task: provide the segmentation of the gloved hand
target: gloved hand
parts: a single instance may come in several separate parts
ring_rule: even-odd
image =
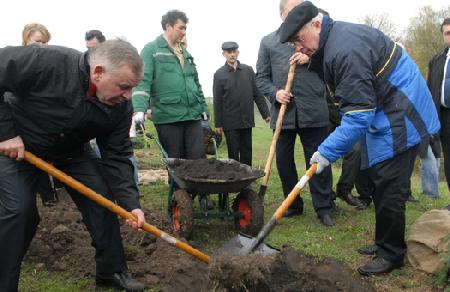
[[[207,112],[203,112],[201,115],[201,119],[204,121],[209,121],[209,116]]]
[[[310,160],[310,164],[317,163],[317,167],[316,174],[317,174],[321,173],[324,169],[330,165],[330,162],[323,156],[317,151],[312,155],[312,156]]]
[[[145,117],[144,112],[136,112],[133,116],[133,120],[137,127],[138,126],[139,126],[144,123]]]

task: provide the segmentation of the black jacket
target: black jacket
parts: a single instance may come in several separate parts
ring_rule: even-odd
[[[316,72],[308,69],[307,65],[296,67],[292,89],[291,91],[295,99],[288,103],[283,122],[282,129],[290,129],[312,127],[321,127],[329,125],[329,115],[326,97],[326,91],[325,84]],[[282,44],[279,40],[278,30],[266,36],[261,40],[256,68],[257,68],[256,81],[258,88],[271,103],[271,128],[275,128],[275,125],[281,104],[276,101],[275,97],[278,90],[285,88],[288,72],[290,66],[289,59],[296,50],[288,44]]]
[[[213,86],[215,123],[215,127],[222,127],[226,130],[241,129],[250,128],[255,126],[254,119],[254,107],[253,102],[255,102],[260,112],[263,119],[269,117],[269,110],[264,97],[256,87],[255,78],[255,74],[252,68],[244,64],[238,63],[236,70],[226,63],[215,72]]]
[[[129,210],[140,208],[137,188],[133,180],[133,168],[129,158],[132,154],[131,142],[129,138],[129,129],[131,124],[132,108],[131,101],[110,107],[100,102],[94,97],[87,97],[89,85],[89,68],[86,55],[72,49],[62,47],[33,45],[22,47],[7,47],[0,50],[0,142],[17,136],[21,137],[27,150],[47,160],[56,160],[77,156],[83,153],[84,144],[95,137],[102,155],[102,161],[106,181],[119,204]],[[4,91],[13,92],[16,101],[8,105],[4,99]]]
[[[427,84],[430,91],[432,95],[434,103],[435,103],[438,114],[440,113],[441,99],[442,84],[444,73],[444,69],[447,53],[449,49],[448,47],[439,53],[434,56],[429,63],[429,71],[427,80]]]

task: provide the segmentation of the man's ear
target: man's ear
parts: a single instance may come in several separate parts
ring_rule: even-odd
[[[100,65],[95,65],[92,69],[92,79],[97,82],[98,81],[101,79],[103,74],[105,73],[104,66]]]

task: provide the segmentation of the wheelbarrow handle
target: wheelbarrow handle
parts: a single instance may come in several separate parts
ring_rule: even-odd
[[[287,106],[287,104],[282,104],[276,121],[276,125],[271,144],[268,157],[266,163],[264,171],[265,175],[263,179],[259,193],[260,197],[264,195],[267,188],[268,180],[269,180],[271,167],[276,150],[276,146],[281,130],[283,121]],[[285,91],[290,92],[292,87],[293,80],[296,66],[296,63],[291,64],[289,69],[288,76],[285,88]]]
[[[90,188],[41,159],[29,152],[25,150],[24,158],[26,161],[54,177],[80,193],[86,197],[102,206],[124,219],[129,219],[137,221],[136,216],[99,194]],[[144,223],[142,229],[156,236],[199,259],[208,264],[210,263],[210,257],[189,245],[173,237],[154,226],[148,223]]]

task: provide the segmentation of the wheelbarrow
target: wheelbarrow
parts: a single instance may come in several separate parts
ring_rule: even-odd
[[[249,187],[252,182],[265,175],[262,170],[254,170],[250,167],[240,163],[232,159],[207,159],[193,160],[170,158],[164,158],[163,161],[166,166],[171,177],[179,188],[173,192],[170,202],[170,212],[172,223],[174,230],[182,236],[188,238],[192,235],[193,227],[193,222],[195,218],[213,217],[215,215],[221,217],[230,216],[234,218],[234,225],[237,230],[252,235],[256,235],[263,225],[264,221],[264,206],[262,198]],[[204,208],[197,216],[194,212],[193,202],[196,195],[203,197],[211,194],[218,194],[219,198],[219,210],[215,212]],[[236,176],[232,177],[224,177],[222,173],[217,172],[215,177],[211,177],[203,173],[201,177],[198,170],[189,172],[189,169],[195,169],[195,166],[201,164],[213,164],[219,168],[226,167],[232,167],[236,172]],[[229,206],[228,193],[238,193],[231,207]]]

